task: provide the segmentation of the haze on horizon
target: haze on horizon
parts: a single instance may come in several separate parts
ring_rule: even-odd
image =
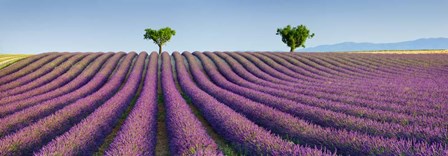
[[[340,1],[322,0],[312,1],[272,0],[237,0],[221,1],[191,0],[187,1],[175,0],[159,0],[155,1],[133,0],[81,0],[75,1],[61,0],[0,0],[0,53],[37,53],[51,51],[155,51],[158,47],[151,42],[143,39],[144,28],[159,28],[168,26],[176,30],[177,34],[172,39],[164,48],[165,51],[275,51],[282,50],[286,51],[290,49],[280,41],[280,36],[275,35],[277,28],[289,25],[295,26],[303,24],[316,34],[315,38],[307,41],[307,47],[344,42],[364,42],[381,43],[396,42],[433,37],[448,37],[448,0],[370,0],[364,1],[350,0]]]

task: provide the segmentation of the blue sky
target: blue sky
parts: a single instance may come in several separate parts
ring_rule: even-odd
[[[226,51],[246,50],[265,51],[290,50],[281,41],[279,36],[275,35],[277,28],[290,24],[295,26],[301,24],[305,25],[317,35],[306,43],[308,47],[326,44],[331,44],[349,41],[378,43],[403,41],[431,37],[448,37],[448,0],[440,0],[316,0],[312,1],[270,0],[164,0],[157,1],[141,0],[78,0],[74,1],[64,0],[0,0],[0,53],[35,53],[51,51],[154,51],[158,48],[151,41],[143,40],[144,28],[158,28],[169,26],[178,32],[163,50],[170,51]]]

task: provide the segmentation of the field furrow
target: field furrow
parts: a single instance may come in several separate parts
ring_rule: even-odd
[[[324,53],[252,52],[186,52],[175,52],[149,53],[143,52],[107,52],[85,53],[55,52],[32,55],[0,55],[0,155],[10,156],[21,155],[146,155],[150,156],[183,155],[230,155],[310,155],[314,156],[337,155],[448,155],[448,55],[443,53],[433,53],[417,54],[328,52]]]

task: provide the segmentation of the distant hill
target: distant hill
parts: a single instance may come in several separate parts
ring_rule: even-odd
[[[394,43],[366,43],[346,42],[337,44],[329,45],[324,45],[297,50],[297,51],[316,52],[321,52],[344,51],[359,51],[382,50],[408,50],[431,49],[448,49],[448,38],[422,38],[424,39],[419,39],[411,41],[398,42]]]

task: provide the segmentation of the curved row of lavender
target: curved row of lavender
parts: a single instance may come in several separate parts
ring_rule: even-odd
[[[242,113],[253,120],[253,121],[262,125],[268,129],[285,136],[291,137],[307,144],[318,146],[322,146],[339,151],[344,154],[359,155],[398,155],[402,154],[407,155],[433,155],[442,154],[445,150],[441,144],[431,145],[418,143],[411,141],[401,141],[394,139],[390,139],[379,137],[374,137],[344,130],[326,129],[316,125],[311,124],[307,121],[305,121],[295,118],[290,115],[247,99],[229,91],[215,86],[212,82],[202,81],[197,81],[198,85],[225,104]],[[205,57],[202,53],[194,53],[202,62],[204,69],[211,79],[223,88],[232,87],[239,87],[228,83],[222,83],[225,79],[213,66],[212,62]],[[191,70],[199,70],[197,63],[189,52],[182,53],[188,58]],[[197,75],[193,74],[194,77],[206,77],[202,74]],[[199,71],[191,73],[201,73]],[[230,99],[225,97],[235,97]]]
[[[270,62],[270,65],[266,65],[264,62],[268,59],[259,59],[254,57],[250,57],[250,55],[246,54],[244,54],[245,58],[248,59],[253,62],[264,71],[279,79],[284,79],[285,75],[287,78],[292,79],[290,75],[283,74],[285,69],[281,69],[277,66],[272,66],[272,62]],[[330,85],[323,85],[325,88],[348,89],[352,88],[367,87],[364,85],[351,84],[353,81],[353,79],[347,79],[343,78],[345,79],[336,79],[336,80],[345,82],[347,83],[340,83],[344,85],[341,85],[337,83],[333,83]],[[310,84],[314,86],[322,86],[322,84],[309,82],[307,81],[302,81],[299,83],[304,84],[302,83]],[[320,63],[316,64],[310,64],[314,67],[320,67],[319,69],[323,70],[325,66]],[[332,70],[325,70],[323,71],[327,73],[331,71]],[[236,53],[232,55],[236,56]],[[340,71],[336,71],[336,73],[338,72]],[[271,64],[272,67],[270,67]],[[302,58],[304,57],[299,57]],[[275,71],[278,70],[280,71]]]
[[[374,87],[365,85],[361,85],[358,87],[366,86],[372,88],[370,89],[375,89],[379,87],[374,88],[376,87]],[[360,92],[353,92],[358,94],[359,94],[359,93],[364,93],[368,91],[369,90],[364,90]],[[302,58],[305,56],[300,57],[296,56],[293,57],[298,58],[299,58],[303,60]],[[395,92],[386,92],[384,93],[389,94],[393,93]],[[394,100],[398,100],[397,99],[399,100],[399,98],[397,97],[392,97],[395,98]],[[336,54],[335,56],[342,55],[340,54]],[[278,55],[282,56],[285,54],[280,54]],[[283,56],[287,58],[291,56]],[[324,55],[325,54],[320,54],[319,56],[320,58],[320,55]],[[397,102],[403,101],[403,99],[401,99],[400,101]],[[325,87],[328,88],[332,86],[330,86]],[[403,98],[403,96],[400,96],[400,98]],[[351,55],[356,55],[354,54],[348,54]],[[348,88],[343,88],[346,89],[350,89]],[[380,92],[375,92],[378,93],[382,93]],[[420,97],[418,96],[413,96],[416,97]],[[365,59],[362,60],[365,61]],[[335,82],[334,85],[336,85]],[[387,97],[390,98],[391,98],[391,97]],[[385,69],[387,69],[386,67]],[[364,96],[366,96],[365,94]],[[361,94],[362,95],[364,94]]]
[[[67,99],[75,100],[77,96],[84,96],[94,91],[103,84],[107,80],[107,76],[103,75],[104,76],[98,78],[100,83],[94,83],[92,87],[86,87],[84,84],[91,82],[92,78],[101,67],[102,64],[96,64],[96,66],[90,66],[94,68],[87,69],[85,74],[79,76],[75,79],[69,83],[64,85],[64,86],[46,93],[31,97],[27,99],[14,101],[14,102],[3,105],[0,111],[0,118],[5,116],[25,109],[45,102],[57,100],[64,102],[67,101],[62,99]],[[123,54],[116,54],[115,59],[111,59],[113,63],[117,63]],[[107,73],[112,72],[113,69],[109,69]]]
[[[446,114],[444,113],[442,113],[444,109],[445,108],[436,108],[438,107],[431,109],[424,108],[426,109],[420,109],[424,106],[418,105],[420,106],[412,106],[412,107],[414,111],[415,112],[411,112],[410,115],[415,116],[415,114],[417,114],[421,112],[426,113],[424,114],[429,114],[433,115],[437,117],[439,121],[443,121],[446,117]],[[443,105],[444,98],[439,99],[441,100],[440,103],[434,103],[434,105]],[[405,106],[401,106],[401,107],[397,105],[395,108],[399,108],[404,107],[410,108],[411,107]],[[429,118],[428,122],[432,122],[431,118]],[[443,128],[446,127],[442,125],[439,127]],[[403,124],[406,124],[410,122],[408,122],[403,122]],[[387,105],[382,105],[384,106],[383,108],[387,107]],[[428,103],[428,105],[431,105],[433,103]],[[376,108],[374,107],[370,107],[374,109]],[[369,82],[368,80],[367,82]],[[409,103],[408,105],[410,105]],[[420,117],[422,117],[421,115]],[[446,122],[445,123],[446,125]]]
[[[91,114],[69,130],[46,145],[38,152],[34,155],[87,155],[92,155],[104,141],[107,135],[109,135],[115,125],[120,117],[131,103],[132,98],[136,95],[142,78],[142,74],[145,68],[145,61],[148,53],[140,53],[132,68],[130,73],[126,81],[123,81],[123,87],[119,90],[108,91],[110,95],[114,94],[111,98],[106,101]],[[94,94],[96,94],[107,90],[100,90]],[[104,97],[98,96],[99,99]],[[119,84],[115,84],[116,86],[120,86]]]
[[[431,116],[436,116],[436,118],[423,116],[419,116],[421,121],[430,123],[433,122],[437,123],[436,125],[440,128],[445,129],[446,125],[446,114],[443,107],[444,105],[446,108],[446,95],[444,96],[440,96],[439,102],[435,103],[429,103],[421,105],[417,105],[410,107],[397,105],[392,108],[388,108],[388,109],[393,110],[397,108],[407,107],[408,108],[413,108],[414,110],[413,112],[409,111],[409,115],[411,116],[415,116],[417,114],[422,112],[426,114],[431,114]],[[441,85],[444,83],[441,83],[439,87],[434,87],[434,89],[443,88],[440,90],[442,93],[444,87],[446,93],[446,84],[445,86]],[[446,81],[446,78],[442,77],[433,76],[432,78],[435,78],[439,80]],[[409,124],[413,120],[409,121],[403,120],[403,124]],[[423,93],[427,92],[431,93],[433,91],[431,90],[423,90]],[[434,106],[433,108],[428,111],[428,106]],[[389,107],[387,106],[389,105],[385,104],[382,109]],[[433,58],[429,59],[429,61],[435,59],[435,55]],[[408,84],[406,85],[411,85],[411,88],[413,84]],[[365,92],[357,92],[361,94]],[[368,97],[368,95],[373,96],[370,94],[366,94]],[[411,106],[411,103],[406,104]],[[372,109],[375,109],[375,106],[373,106]],[[366,106],[372,106],[370,105],[363,105]],[[412,79],[416,79],[414,76]],[[438,125],[437,121],[438,123],[439,121],[440,125]],[[369,82],[369,81],[364,80],[364,81]],[[423,121],[426,119],[428,121]],[[417,86],[415,87],[419,87],[421,86]],[[442,136],[444,135],[446,134],[442,134]],[[440,71],[440,69],[437,70]],[[344,91],[343,88],[342,91]],[[446,55],[445,58],[446,60]],[[396,82],[391,82],[394,83]],[[265,85],[267,84],[262,84]],[[319,98],[321,97],[320,95]],[[391,96],[394,97],[396,96]],[[442,130],[445,131],[447,130]]]
[[[102,64],[105,67],[97,73],[93,70],[86,69],[86,72],[85,72],[79,76],[82,77],[86,74],[91,74],[96,76],[91,79],[83,86],[76,90],[70,93],[62,95],[62,96],[50,99],[28,108],[14,113],[5,117],[0,119],[0,123],[3,123],[0,127],[0,136],[3,136],[26,126],[64,107],[79,99],[84,97],[98,90],[102,86],[106,83],[109,76],[113,72],[114,68],[104,68],[107,67],[112,67],[116,66],[120,59],[124,55],[120,54],[116,54],[105,63],[108,57],[107,55],[102,56],[96,60],[98,64],[93,65],[91,69],[96,68],[100,68]]]
[[[174,81],[170,55],[166,52],[162,54],[161,81],[164,101],[166,109],[166,122],[168,133],[170,150],[170,154],[175,155],[194,155],[200,153],[210,155],[223,155],[218,149],[217,144],[213,141],[199,121],[195,116],[177,89]]]
[[[306,81],[302,81],[286,75],[285,77],[289,79],[290,81],[284,79],[283,77],[284,75],[280,72],[279,72],[267,65],[262,62],[262,61],[258,59],[253,57],[248,57],[251,59],[249,60],[242,56],[238,55],[234,53],[226,53],[235,59],[239,62],[249,71],[256,76],[271,82],[278,84],[297,87],[305,85],[308,87],[313,87],[315,88],[323,85],[320,83],[310,83]],[[330,88],[336,88],[333,86],[326,86],[325,88],[329,87]],[[301,83],[297,83],[291,82],[291,81],[297,81]],[[251,60],[252,61],[256,64],[252,64]],[[223,53],[216,53],[219,54],[225,54]],[[314,67],[312,66],[307,66],[310,67]],[[323,73],[322,71],[319,73]],[[323,72],[327,72],[329,71],[325,71]]]
[[[51,62],[51,61],[64,54],[65,53],[56,53],[52,55],[48,55],[34,62],[19,70],[18,70],[11,74],[7,75],[4,76],[0,78],[0,84],[5,84],[15,80],[22,77],[23,76],[32,72],[44,65]]]
[[[245,89],[235,85],[234,86],[226,88],[245,96],[253,100],[266,104],[270,106],[306,119],[320,125],[354,130],[373,135],[379,135],[387,137],[393,137],[409,139],[416,139],[420,141],[437,142],[444,142],[447,135],[447,130],[442,127],[427,128],[427,127],[411,125],[412,126],[405,126],[398,124],[377,122],[363,118],[350,116],[343,113],[339,113],[313,106],[308,106],[310,102],[304,103],[302,102],[298,103],[284,98],[280,98],[255,90]],[[305,111],[299,111],[301,110],[307,110]]]
[[[156,138],[157,130],[157,98],[158,66],[158,55],[156,52],[152,52],[150,56],[146,74],[140,95],[134,107],[115,138],[108,149],[105,154],[110,156],[123,155],[155,155]]]
[[[96,87],[96,84],[102,84],[102,81],[108,81],[105,85],[92,94],[76,101],[76,102],[62,108],[48,116],[37,121],[30,125],[0,139],[0,155],[20,155],[29,154],[36,151],[54,138],[68,130],[83,119],[101,105],[107,100],[114,95],[124,81],[135,56],[136,56],[136,53],[129,53],[120,64],[109,80],[100,77],[109,77],[109,75],[96,74],[96,76],[89,85],[90,86]],[[110,66],[103,66],[109,71],[111,71],[117,67],[112,65]]]
[[[435,84],[425,83],[421,85],[417,84],[419,83],[414,83],[414,85],[419,85],[412,88],[413,90],[420,91],[414,93],[424,93],[417,96],[408,93],[402,94],[399,88],[394,88],[390,87],[386,89],[393,89],[395,90],[390,90],[386,92],[381,92],[378,87],[372,86],[366,83],[362,86],[366,87],[370,87],[370,90],[365,90],[363,91],[369,93],[382,94],[388,96],[388,98],[392,98],[391,94],[392,95],[396,94],[395,99],[400,99],[397,102],[403,101],[407,99],[415,99],[422,100],[426,101],[432,99],[424,96],[429,92],[434,93],[438,91],[433,89],[438,88],[433,86]],[[373,77],[375,80],[368,80],[371,82],[376,80],[375,83],[370,83],[373,84],[385,82],[390,82],[388,85],[390,86],[400,84],[409,85],[401,82],[407,82],[402,78],[406,78],[408,80],[418,80],[422,74],[422,73],[426,73],[431,74],[431,79],[436,79],[440,80],[444,77],[435,76],[434,70],[439,74],[443,74],[443,72],[438,72],[432,67],[424,67],[416,72],[412,72],[400,71],[399,74],[401,75],[396,75],[391,79],[380,79],[377,77]],[[432,58],[427,58],[418,63],[423,63],[425,62],[429,64],[434,61],[439,56],[435,56]],[[414,69],[419,68],[417,65],[407,64],[405,67],[408,69]],[[387,65],[386,68],[379,68],[382,69],[389,69],[398,70],[392,67],[388,67],[393,65]],[[380,63],[387,64],[384,58]],[[353,60],[357,57],[352,57],[346,60]],[[361,84],[363,79],[356,80],[361,82]],[[361,59],[365,62],[366,59]],[[403,88],[407,90],[410,88]],[[371,57],[373,58],[379,58],[378,57]],[[431,82],[430,80],[425,82]],[[423,90],[425,92],[419,92]],[[404,57],[406,56],[401,56]]]
[[[400,91],[395,90],[381,91],[374,89],[376,88],[380,88],[384,86],[377,87],[378,83],[390,82],[385,87],[397,84],[401,84],[397,81],[403,81],[405,77],[407,81],[408,80],[418,80],[422,78],[415,74],[412,75],[412,77],[407,77],[400,75],[396,75],[394,79],[389,79],[387,80],[381,79],[381,81],[376,81],[377,78],[373,79],[359,79],[358,81],[364,82],[366,84],[364,85],[355,86],[350,88],[345,88],[341,87],[340,90],[346,92],[352,88],[359,88],[364,86],[369,88],[361,90],[355,91],[348,91],[352,94],[361,94],[362,96],[366,96],[377,97],[377,95],[382,93],[390,95],[383,95],[382,99],[383,98],[392,99],[399,105],[395,104],[393,105],[401,106],[405,105],[407,109],[408,108],[417,108],[426,107],[424,112],[431,111],[431,114],[441,114],[445,109],[446,111],[446,106],[440,104],[447,97],[446,95],[440,96],[438,100],[433,96],[429,97],[425,97],[423,95],[435,93],[439,92],[434,88],[441,88],[439,84],[444,84],[442,83],[435,83],[431,81],[426,80],[424,84],[418,85],[418,83],[411,82],[403,83],[407,85],[402,88],[408,90],[411,88],[417,91],[415,92],[424,94],[418,95],[404,94],[413,98],[408,100],[405,96],[398,95],[394,96],[393,94]],[[433,72],[431,78],[432,80],[436,79],[440,82],[446,81],[440,76],[435,75]],[[351,83],[339,80],[337,80],[343,83]],[[420,113],[419,111],[415,111],[411,113]],[[433,59],[429,59],[425,61],[430,61]],[[429,87],[423,87],[421,86],[431,86]],[[374,99],[379,101],[379,98]],[[398,101],[395,101],[400,98],[402,98]],[[422,88],[425,90],[418,90]],[[410,87],[409,84],[413,84]],[[373,93],[371,90],[375,90]],[[438,108],[442,106],[442,109]],[[328,86],[324,88],[329,88]],[[426,115],[425,113],[421,115]],[[370,95],[374,94],[375,96]],[[414,66],[408,67],[410,68]],[[368,85],[373,84],[375,85]]]
[[[429,70],[418,70],[418,72],[409,73],[412,74],[417,74],[421,75],[421,74],[426,72],[427,71]],[[389,65],[386,67],[389,67],[384,69],[392,69],[397,70],[397,67],[394,67],[393,65]],[[404,72],[400,71],[400,75],[402,76],[407,74],[408,73],[410,72]],[[384,61],[380,63],[384,64],[388,64]],[[406,68],[409,69],[414,69],[419,68],[417,67],[415,68]],[[395,83],[393,84],[397,84],[399,83]],[[376,78],[379,80],[381,79]],[[383,80],[379,81],[380,82]],[[351,60],[353,60],[352,58]],[[412,70],[414,71],[416,70]],[[390,78],[389,80],[391,80]]]
[[[104,55],[99,57],[94,64],[87,69],[79,76],[82,77],[89,75],[96,75],[92,79],[88,80],[88,82],[78,90],[71,92],[73,93],[66,94],[60,97],[50,99],[46,101],[39,103],[36,105],[20,111],[18,111],[10,115],[0,118],[0,123],[2,123],[0,126],[0,137],[1,137],[19,129],[28,125],[41,118],[46,116],[80,98],[89,94],[73,94],[84,90],[90,92],[94,92],[98,88],[102,86],[106,81],[108,77],[112,72],[114,68],[104,68],[96,73],[96,70],[91,69],[100,68],[105,62],[104,66],[115,67],[122,55],[117,54],[110,59],[107,63],[105,63],[109,55]]]
[[[414,102],[412,101],[404,101],[407,105],[403,107],[399,104],[393,103],[395,104],[386,103],[388,104],[383,105],[382,110],[395,110],[397,109],[403,111],[403,110],[407,113],[413,115],[417,114],[422,115],[444,115],[443,111],[439,108],[433,109],[426,109],[422,112],[419,108],[424,107],[420,105],[416,106],[411,105],[405,102]],[[231,55],[241,63],[249,71],[253,74],[265,80],[281,84],[281,82],[275,80],[279,80],[272,77],[269,72],[265,73],[256,66],[250,63],[250,61],[244,59],[236,54],[232,54],[228,53]],[[361,94],[369,90],[364,90],[352,91],[347,87],[343,87],[332,89],[331,86],[315,87],[320,84],[316,84],[316,86],[311,85],[303,88],[303,89],[323,91],[327,93],[338,95],[344,92],[343,94],[351,94],[349,95],[357,94]],[[292,85],[295,87],[299,87],[303,83],[290,83],[287,85]],[[375,100],[382,99],[385,97],[375,97],[377,95],[372,93]],[[437,104],[441,105],[438,103],[429,103],[425,105]],[[393,108],[388,108],[388,105],[393,105]],[[395,96],[388,97],[396,98]],[[350,88],[356,88],[355,86]],[[369,105],[363,105],[366,106],[371,106]],[[362,86],[361,84],[357,86]],[[220,53],[216,53],[219,55]],[[368,82],[368,80],[364,80]],[[443,100],[443,98],[439,100]],[[330,90],[332,91],[327,91]],[[354,103],[357,104],[359,103]]]
[[[324,97],[335,101],[344,100],[350,102],[353,100],[357,100],[356,103],[372,102],[376,101],[361,99],[353,99],[348,96],[340,95],[335,96],[336,91],[329,91],[328,88],[318,88],[312,85],[308,86],[301,84],[284,84],[280,81],[275,81],[278,80],[264,73],[255,66],[250,64],[245,60],[240,58],[238,62],[243,63],[240,65],[236,60],[224,53],[215,53],[228,62],[232,69],[244,78],[253,82],[260,83],[267,85],[273,88],[279,89],[297,94],[301,94],[313,96]],[[308,91],[313,89],[313,92]],[[205,54],[210,54],[206,52]],[[290,59],[292,58],[286,57]],[[307,67],[302,67],[305,68]]]
[[[67,67],[67,65],[72,64],[76,61],[83,57],[85,55],[76,55],[80,53],[68,53],[70,54],[66,54],[62,55],[54,60],[42,66],[38,69],[24,76],[4,84],[0,87],[0,92],[23,85],[27,83],[45,75],[49,75],[47,73],[51,72],[52,70],[57,68],[59,66],[63,66],[60,64],[65,63]]]
[[[292,92],[286,92],[278,89],[277,85],[267,82],[258,82],[252,83],[243,78],[239,78],[240,76],[232,71],[232,69],[222,60],[218,56],[213,53],[207,53],[206,51],[205,55],[209,56],[214,62],[225,77],[234,83],[246,87],[276,96],[292,100],[298,102],[305,103],[314,106],[322,107],[328,109],[338,112],[343,112],[347,114],[360,117],[364,117],[380,121],[383,121],[399,123],[414,124],[425,126],[429,126],[434,127],[446,124],[443,119],[430,117],[426,117],[420,116],[416,118],[412,116],[405,114],[401,114],[393,112],[372,109],[354,105],[347,105],[343,102],[320,99],[324,97],[329,95],[321,95],[317,99],[316,95],[320,95],[311,90],[300,90],[294,89],[286,90]],[[251,77],[248,79],[254,79],[258,80],[251,75],[247,75],[247,72],[243,72],[244,76]],[[202,56],[202,53],[197,52],[193,53],[197,56]],[[374,105],[375,103],[370,102],[368,105]],[[303,94],[303,92],[307,92],[308,94]],[[264,84],[262,85],[256,85],[258,84]],[[243,70],[239,68],[240,71]]]
[[[323,70],[322,67],[324,67],[320,64],[309,64],[313,67],[319,67],[319,69]],[[305,61],[303,62],[307,61],[303,59],[302,58],[304,57],[298,57],[298,58],[295,56],[298,60],[299,59],[302,59],[301,61]],[[331,84],[333,85],[339,85],[337,83],[333,83],[335,84]],[[325,86],[328,87],[335,87],[333,86]],[[325,72],[330,72],[327,70],[325,70]],[[361,87],[365,85],[363,85],[358,86]],[[320,85],[318,84],[312,84],[315,85]],[[291,56],[291,57],[295,57],[293,56]],[[262,67],[264,66],[259,66]],[[264,68],[266,68],[265,66]],[[338,87],[340,86],[336,86]],[[308,61],[309,63],[309,60]]]
[[[68,71],[62,75],[54,79],[47,83],[40,83],[36,80],[32,82],[27,85],[23,85],[19,87],[0,93],[2,97],[0,100],[0,105],[8,103],[19,100],[24,100],[31,97],[51,91],[51,90],[60,89],[59,87],[72,83],[72,82],[77,76],[82,77],[78,75],[84,75],[83,72],[88,71],[87,66],[90,70],[92,67],[90,66],[98,66],[98,69],[103,65],[98,63],[102,61],[113,55],[111,54],[96,53],[90,55],[86,57],[81,61],[76,64],[74,64],[72,68]],[[87,75],[83,77],[88,77]]]
[[[328,89],[329,88],[333,88],[341,90],[341,86],[340,86],[336,83],[341,80],[339,80],[335,82],[330,81],[331,83],[331,85],[324,86],[324,88]],[[322,67],[318,64],[311,64],[311,67],[315,67],[315,66],[319,67]],[[353,87],[348,88],[350,87],[346,87],[342,89],[346,89],[357,88],[355,87],[351,86]],[[312,87],[320,85],[321,84],[312,84],[311,83]],[[302,58],[302,57],[298,57],[302,59],[302,61],[306,61],[303,59]],[[325,72],[319,72],[322,73],[327,73]],[[323,84],[327,83],[329,82],[326,82]],[[364,85],[360,85],[358,86],[362,86]],[[319,89],[321,88],[317,88],[315,89]],[[322,68],[318,68],[320,69]],[[352,81],[351,79],[350,81]],[[376,98],[375,100],[377,100]]]
[[[197,87],[190,77],[185,67],[183,58],[179,53],[175,52],[174,55],[179,82],[184,92],[190,97],[192,101],[199,109],[207,121],[211,124],[214,129],[242,153],[250,155],[261,155],[259,154],[268,155],[330,155],[330,153],[324,152],[318,149],[298,146],[290,142],[286,141],[253,123],[243,116],[221,103],[205,92]],[[206,81],[202,79],[196,79],[196,81]],[[197,78],[207,78],[205,77],[194,77]],[[197,72],[197,70],[193,70],[192,72]]]
[[[49,73],[36,79],[29,83],[25,85],[16,86],[16,87],[6,90],[5,91],[0,93],[0,97],[2,97],[14,95],[25,92],[43,85],[50,83],[59,77],[60,77],[65,74],[70,72],[76,68],[76,66],[78,66],[82,64],[86,64],[90,63],[93,59],[100,55],[96,54],[93,54],[83,53],[79,55],[76,55],[72,58],[54,69]]]
[[[299,89],[286,86],[282,86],[274,84],[273,83],[268,81],[264,81],[263,84],[273,84],[268,87],[271,87],[294,92],[297,94],[305,94],[321,98],[326,98],[330,100],[337,101],[341,101],[347,103],[356,105],[360,105],[373,108],[378,108],[379,105],[384,106],[386,107],[380,107],[384,110],[392,111],[397,110],[403,112],[412,114],[415,113],[419,113],[419,111],[414,111],[406,109],[400,106],[398,106],[390,108],[393,104],[389,103],[379,103],[376,101],[354,98],[348,97],[350,96],[341,95],[340,92],[324,92],[329,90],[328,89],[327,87],[323,88],[316,88],[312,86],[308,86],[314,88],[307,88]],[[225,57],[226,61],[228,61],[234,70],[244,77],[244,78],[252,81],[256,81],[260,82],[261,81],[253,78],[254,76],[248,78],[248,74],[250,77],[250,73],[246,72],[244,72],[238,71],[242,68],[240,67],[234,67],[235,62],[231,62],[234,60],[230,60],[230,63],[228,57]],[[218,55],[223,53],[217,53]],[[222,56],[224,55],[219,55]],[[254,68],[249,68],[252,69]],[[321,90],[319,91],[316,90]]]
[[[436,54],[403,55],[389,54],[311,53],[232,52],[178,53],[173,54],[180,86],[198,110],[211,129],[238,153],[249,155],[293,155],[297,154],[320,155],[334,154],[351,155],[447,155],[448,117],[448,78],[448,55]],[[162,69],[158,68],[158,56],[154,52],[147,60],[147,53],[142,53],[136,58],[136,53],[46,53],[29,57],[0,70],[0,155],[27,155],[34,154],[89,155],[100,150],[106,150],[105,155],[155,155],[157,127],[157,80],[158,70],[162,70],[161,79],[165,102],[170,150],[172,155],[222,155],[213,139],[209,137],[176,88],[170,65],[170,55],[163,53]],[[134,105],[130,104],[132,98],[138,101]],[[139,85],[142,89],[141,93],[137,92]]]
[[[0,70],[3,72],[0,72],[0,78],[4,77],[5,76],[13,73],[29,65],[46,56],[55,53],[40,53],[42,54],[35,55],[28,57],[27,58],[6,67]]]
[[[387,67],[385,68],[378,68],[378,70],[386,69],[390,70],[394,70],[400,74],[401,75],[396,75],[392,78],[397,78],[398,76],[403,77],[403,75],[414,76],[418,75],[422,75],[422,73],[426,73],[434,70],[433,68],[429,68],[425,67],[419,69],[419,67],[411,64],[407,64],[404,67],[405,70],[414,69],[411,71],[418,71],[416,72],[411,72],[407,71],[399,70],[393,66],[398,63],[396,63],[390,64],[392,63],[386,63],[389,62],[385,59],[383,59],[377,63],[380,63],[378,64]],[[420,64],[421,63],[426,61],[429,65],[433,60],[434,62],[436,56],[433,58],[426,58],[425,60],[421,60]],[[382,89],[377,87],[372,87],[366,84],[359,87],[371,87],[372,90],[378,91],[380,91],[376,89]],[[360,59],[357,57],[350,57],[350,59],[345,59],[345,62],[352,61],[356,59]],[[381,82],[385,79],[379,79],[376,75],[375,79],[380,80],[377,82]],[[409,96],[412,98],[417,98],[415,99],[422,98],[419,96]],[[395,92],[388,93],[391,94],[400,93],[399,91],[395,90]],[[406,94],[400,94],[400,98],[402,98],[403,100],[403,95],[406,96]],[[362,62],[366,62],[367,59],[362,59]],[[397,84],[401,84],[399,83],[390,83],[394,85]],[[431,85],[425,84],[427,87]],[[333,56],[338,58],[338,55]],[[371,58],[378,58],[378,56],[374,57]],[[305,55],[301,57],[308,57]],[[297,58],[299,57],[297,56],[292,56]],[[319,56],[320,59],[323,56]],[[398,62],[395,59],[394,62]],[[431,77],[434,78],[438,78],[436,77]],[[356,83],[360,83],[358,82],[353,82]],[[387,66],[383,65],[386,64]],[[415,70],[418,69],[420,70]],[[430,73],[433,74],[435,73]],[[358,79],[361,80],[363,79]],[[418,86],[421,87],[423,86]],[[392,88],[387,88],[390,89]],[[415,88],[418,89],[420,88]]]
[[[415,69],[412,71],[418,71],[418,73],[414,72],[409,72],[413,77],[419,76],[423,74],[435,74],[434,72],[438,73],[437,74],[446,75],[446,72],[437,72],[443,70],[443,68],[436,66],[443,66],[443,63],[442,63],[436,59],[446,60],[446,56],[442,55],[423,55],[425,54],[417,55],[378,55],[373,55],[365,56],[366,54],[344,54],[350,56],[347,60],[360,59],[364,62],[366,62],[366,57],[370,57],[372,59],[380,59],[379,63],[384,64],[388,66],[392,66],[394,64],[388,63],[387,59],[394,58],[392,62],[397,65],[399,60],[415,60],[419,62],[414,62],[411,64],[407,64],[399,65],[407,69]],[[320,54],[315,56],[321,58],[327,55],[331,55],[329,57],[341,57],[342,54]],[[430,85],[426,84],[424,85],[428,85],[428,88],[424,88],[422,89],[435,88]],[[300,57],[309,57],[310,54],[305,54]],[[380,68],[383,69],[387,69],[398,70],[395,68]],[[372,87],[372,91],[378,89],[378,87]],[[432,79],[439,79],[442,77],[432,77]],[[400,70],[400,74],[406,74],[406,72],[401,72]],[[414,96],[414,98],[418,98],[421,96]],[[392,86],[397,84],[395,83],[391,83]],[[369,87],[367,84],[363,86]],[[393,91],[390,95],[391,94],[395,94]],[[400,75],[401,78],[404,75]],[[298,57],[297,55],[293,57]],[[419,89],[418,87],[414,89]],[[420,98],[425,98],[424,96]],[[423,65],[418,64],[424,64]],[[408,79],[411,80],[413,79]],[[445,81],[446,83],[446,78]],[[418,86],[421,87],[423,86]],[[396,92],[399,93],[401,92]]]

